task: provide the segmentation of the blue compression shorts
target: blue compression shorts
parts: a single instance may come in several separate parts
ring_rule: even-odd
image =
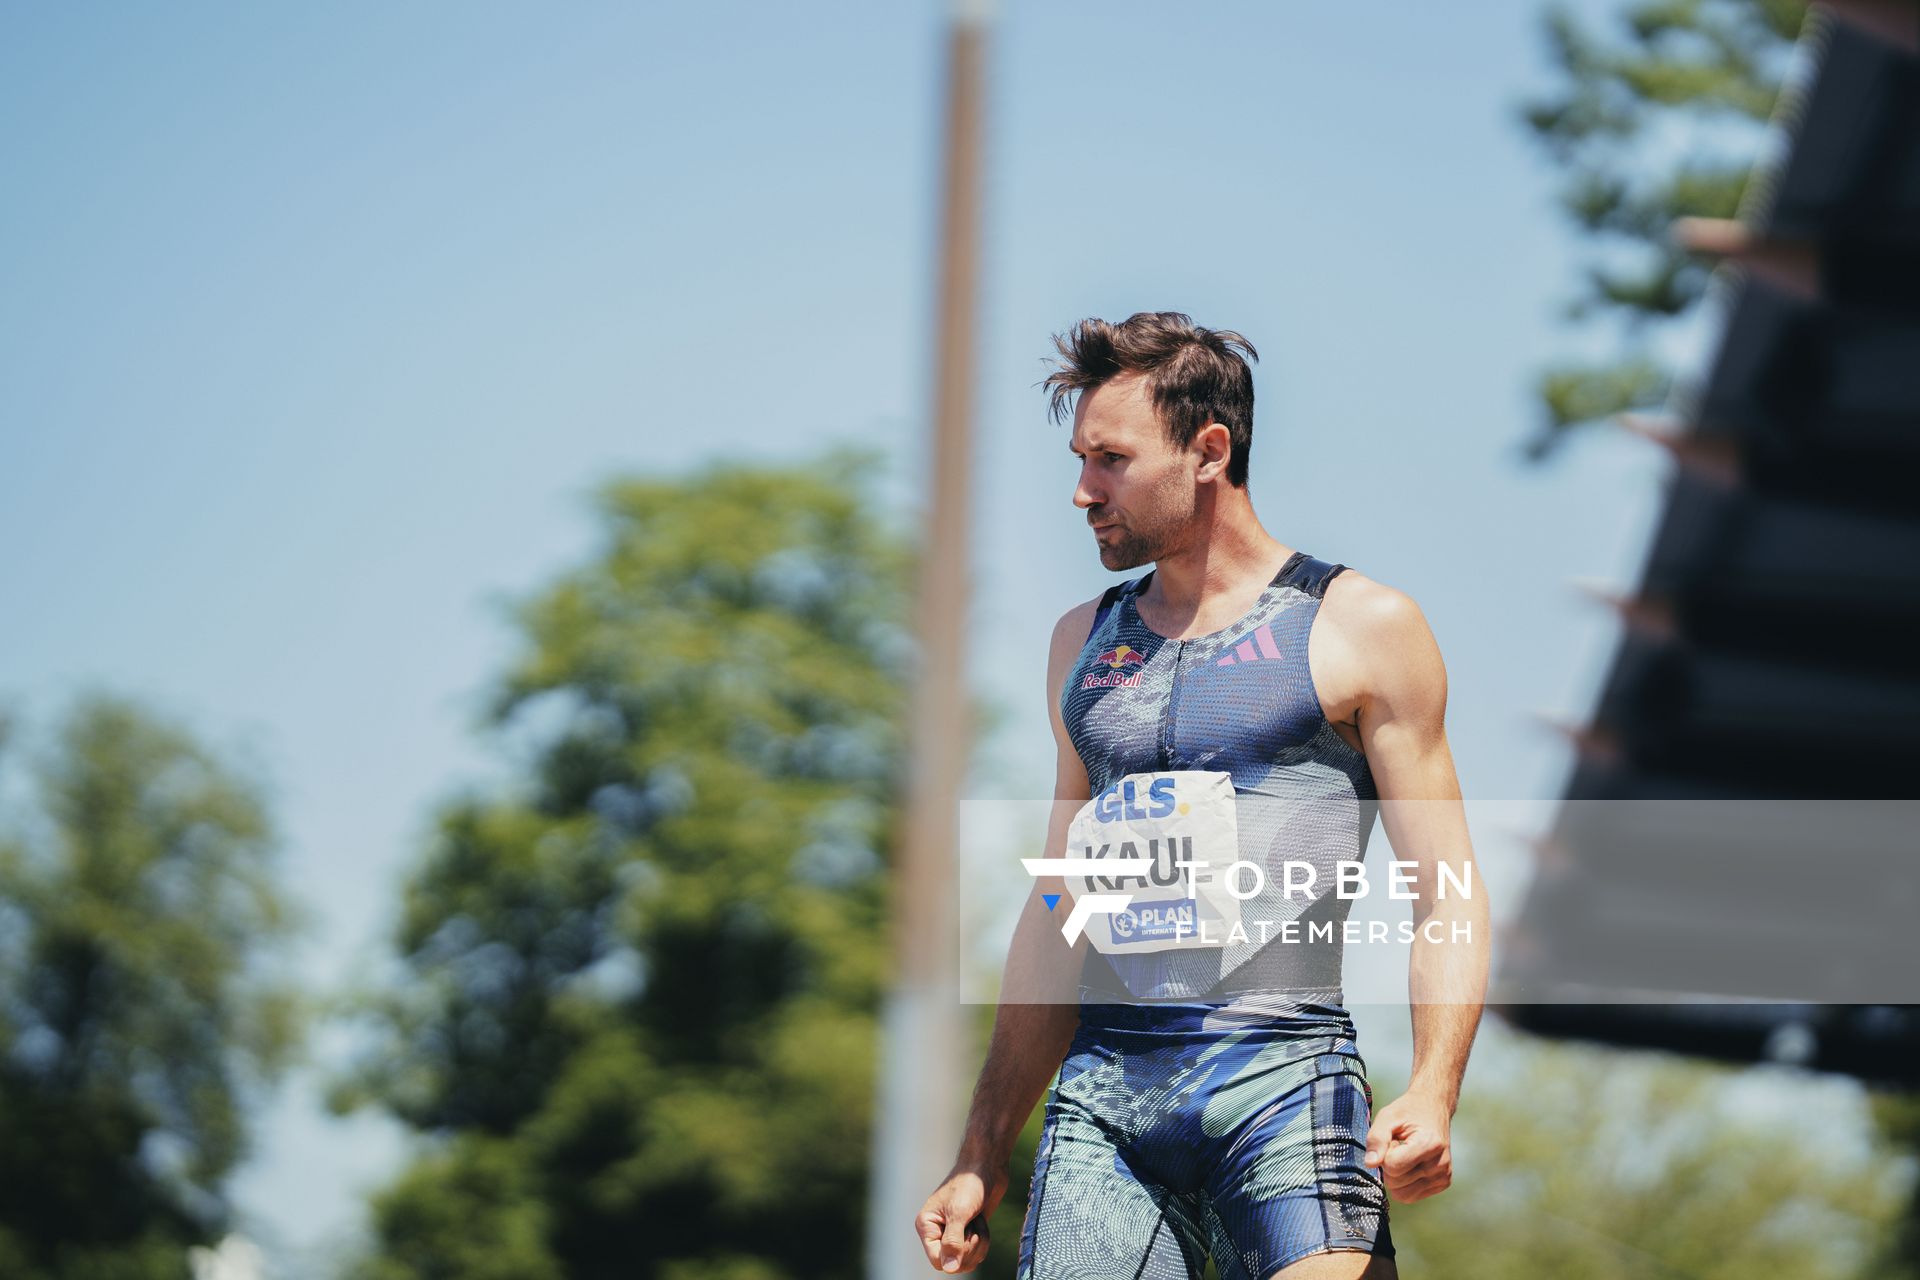
[[[1078,1028],[1048,1101],[1020,1245],[1017,1280],[1198,1280],[1210,1252],[1222,1280],[1263,1280],[1303,1257],[1333,1249],[1394,1256],[1381,1172],[1362,1165],[1372,1100],[1349,1013],[1337,1006],[1305,1005],[1280,1013],[1199,1003],[1083,1004]]]

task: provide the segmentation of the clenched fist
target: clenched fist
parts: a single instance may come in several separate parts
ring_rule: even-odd
[[[1426,1094],[1409,1092],[1383,1108],[1373,1118],[1366,1143],[1365,1166],[1381,1168],[1386,1188],[1393,1199],[1402,1203],[1415,1201],[1443,1192],[1451,1183],[1450,1109],[1438,1099]]]
[[[961,1273],[975,1270],[985,1258],[991,1240],[987,1219],[1004,1195],[1008,1179],[1004,1171],[983,1171],[971,1168],[956,1168],[927,1200],[915,1218],[916,1227],[931,1266],[946,1273]]]

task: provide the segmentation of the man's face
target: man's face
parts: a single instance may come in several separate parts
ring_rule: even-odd
[[[1176,449],[1152,406],[1144,375],[1122,374],[1078,398],[1070,447],[1082,463],[1073,502],[1085,511],[1096,538],[1102,565],[1109,570],[1125,570],[1155,561],[1179,549],[1197,512],[1196,452]]]

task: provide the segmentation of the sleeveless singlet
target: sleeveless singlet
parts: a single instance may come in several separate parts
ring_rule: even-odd
[[[1096,796],[1126,774],[1187,769],[1225,771],[1232,777],[1241,858],[1264,869],[1264,887],[1241,905],[1244,920],[1269,922],[1265,935],[1250,926],[1245,942],[1128,954],[1087,953],[1081,1001],[1210,1000],[1272,1009],[1343,1004],[1340,935],[1351,903],[1335,894],[1335,863],[1362,860],[1379,805],[1366,755],[1343,740],[1324,715],[1308,664],[1308,637],[1329,581],[1346,568],[1294,552],[1240,621],[1208,635],[1173,641],[1146,628],[1134,602],[1153,574],[1109,588],[1061,696],[1063,720]],[[1311,865],[1315,887],[1309,895],[1284,894],[1284,861]],[[1295,941],[1281,936],[1279,923],[1297,919]]]

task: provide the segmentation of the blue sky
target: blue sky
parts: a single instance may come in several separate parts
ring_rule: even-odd
[[[42,725],[86,684],[133,692],[265,767],[285,834],[288,880],[321,920],[304,964],[320,983],[373,973],[395,893],[440,797],[506,766],[472,730],[483,693],[514,647],[500,607],[588,551],[595,536],[583,495],[613,471],[675,471],[716,455],[773,462],[853,439],[888,453],[891,500],[910,511],[924,472],[942,13],[932,4],[517,7],[515,5],[15,7],[0,22],[0,536],[0,693]],[[1253,494],[1275,537],[1409,591],[1424,607],[1450,664],[1452,742],[1468,795],[1515,802],[1551,796],[1569,763],[1535,713],[1578,718],[1589,705],[1615,632],[1571,581],[1632,582],[1665,470],[1646,445],[1596,433],[1541,469],[1520,462],[1533,369],[1588,344],[1557,320],[1578,260],[1515,107],[1546,75],[1538,5],[1510,0],[1463,6],[1006,4],[992,46],[974,585],[978,642],[966,679],[1009,716],[990,773],[1044,768],[1050,746],[1040,691],[1051,619],[1108,583],[1071,496],[1074,464],[1035,387],[1051,333],[1082,317],[1170,307],[1248,335],[1260,350]],[[251,1231],[290,1258],[353,1230],[360,1191],[391,1173],[399,1145],[379,1120],[328,1121],[302,1076],[265,1113],[261,1154],[235,1184]]]

